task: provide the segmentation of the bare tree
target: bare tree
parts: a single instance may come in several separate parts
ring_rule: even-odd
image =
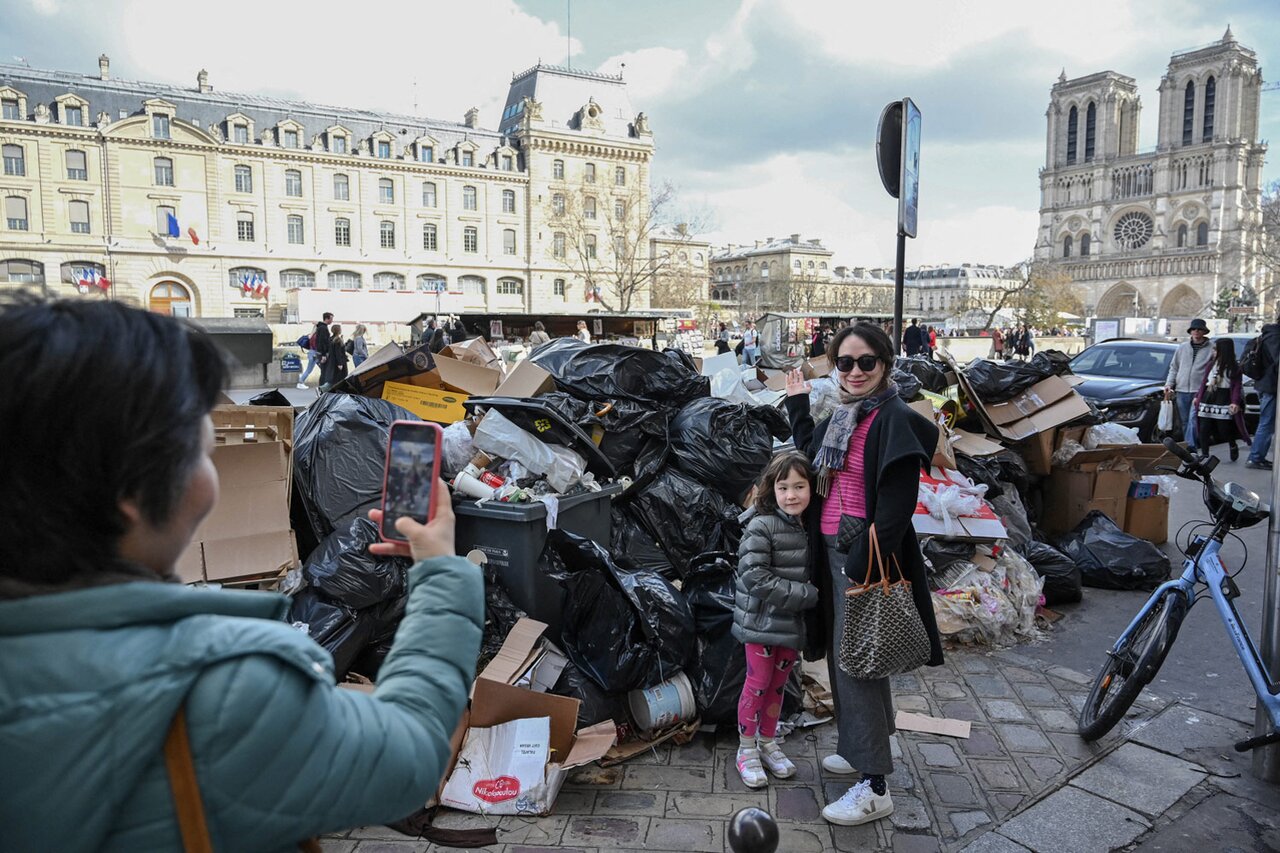
[[[1232,267],[1239,269],[1243,280],[1239,282],[1228,282],[1228,293],[1233,283],[1252,291],[1259,301],[1259,310],[1264,312],[1264,316],[1275,316],[1276,289],[1280,286],[1280,181],[1276,181],[1262,189],[1260,208],[1255,212],[1247,212],[1241,228],[1222,247],[1224,259]]]
[[[958,314],[980,309],[988,314],[983,329],[991,328],[999,312],[1008,306],[1018,313],[1020,321],[1029,325],[1054,325],[1058,312],[1079,313],[1084,308],[1071,285],[1070,277],[1048,259],[1027,259],[1011,268],[1012,277],[1018,282],[1015,287],[1002,288],[994,304],[975,296],[966,296],[954,307]]]

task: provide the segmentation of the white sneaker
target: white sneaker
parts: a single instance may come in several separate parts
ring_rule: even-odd
[[[776,777],[782,779],[789,778],[795,775],[796,767],[784,753],[776,740],[762,740],[759,745],[760,758],[766,769]]]
[[[880,819],[892,814],[894,807],[887,790],[884,795],[878,795],[873,792],[869,781],[864,780],[853,786],[840,799],[824,808],[821,816],[830,823],[846,826],[859,825]]]
[[[832,754],[823,758],[821,763],[824,770],[835,775],[853,775],[858,771],[847,761],[837,754]]]
[[[750,788],[759,788],[767,785],[767,777],[761,763],[759,750],[755,749],[740,748],[737,754],[736,765],[740,776],[744,784]]]
[[[298,382],[295,387],[301,390],[306,390],[308,387],[306,383],[302,382]]]

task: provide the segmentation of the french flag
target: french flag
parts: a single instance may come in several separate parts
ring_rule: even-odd
[[[110,288],[111,282],[95,268],[78,268],[76,271],[76,282],[82,293],[87,292],[90,287],[96,287],[105,292]]]
[[[242,293],[258,298],[266,298],[269,292],[269,287],[266,282],[264,277],[258,273],[241,273],[239,277],[239,281]]]

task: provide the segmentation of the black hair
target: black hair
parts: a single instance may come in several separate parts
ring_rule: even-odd
[[[5,440],[0,441],[0,470],[5,471],[5,486],[0,491],[0,576],[40,585],[60,584],[75,577],[108,571],[119,565],[118,544],[128,525],[119,505],[122,499],[134,499],[148,522],[162,524],[170,518],[202,452],[204,423],[229,375],[224,356],[208,336],[178,320],[110,301],[71,300],[45,303],[24,299],[0,307],[0,374],[6,378],[0,408]]]
[[[769,513],[779,509],[774,491],[775,484],[789,476],[791,472],[798,470],[813,487],[815,480],[815,471],[811,462],[804,453],[794,450],[782,452],[773,457],[764,470],[757,485],[754,505],[759,513]]]
[[[1220,366],[1220,374],[1230,376],[1240,371],[1233,342],[1230,338],[1218,338],[1215,342],[1215,356]]]
[[[331,321],[334,316],[332,312],[325,312],[322,316],[322,321],[327,324]]]
[[[842,328],[836,333],[829,347],[832,361],[838,356],[841,345],[849,336],[856,336],[869,346],[876,357],[886,365],[886,378],[891,374],[894,364],[893,346],[888,334],[878,325],[866,322],[860,322]]]

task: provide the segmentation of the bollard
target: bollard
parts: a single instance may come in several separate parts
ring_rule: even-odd
[[[775,853],[779,843],[779,831],[776,822],[768,812],[756,807],[748,807],[737,812],[731,819],[728,829],[728,839],[730,848],[733,853]]]
[[[1280,581],[1280,509],[1277,499],[1280,495],[1280,453],[1278,453],[1272,475],[1270,502],[1271,510],[1269,522],[1263,590],[1263,615],[1259,648],[1261,660],[1271,680],[1280,675]],[[1258,778],[1267,782],[1280,782],[1280,743],[1254,749],[1252,770]],[[1272,731],[1272,724],[1263,704],[1259,701],[1256,712],[1254,736],[1264,735]]]

